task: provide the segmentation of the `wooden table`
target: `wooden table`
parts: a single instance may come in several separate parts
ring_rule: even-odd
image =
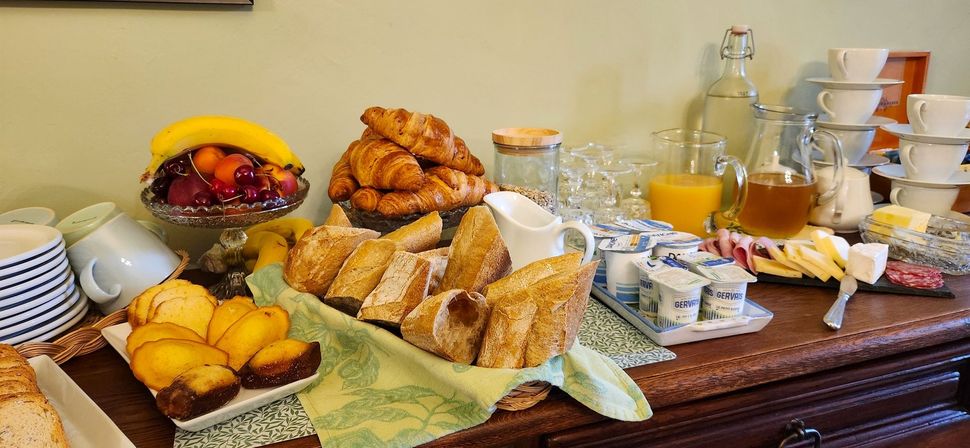
[[[957,299],[942,299],[858,292],[849,302],[843,329],[834,333],[820,322],[836,293],[828,289],[760,284],[751,285],[748,294],[775,314],[774,320],[759,333],[675,346],[676,360],[626,370],[644,391],[656,415],[646,422],[628,423],[605,419],[557,390],[533,409],[517,412],[497,411],[487,423],[434,441],[430,446],[492,446],[513,444],[523,446],[776,446],[785,435],[785,423],[797,416],[822,433],[826,446],[898,446],[906,440],[927,447],[927,441],[964,441],[970,433],[970,386],[964,376],[970,372],[970,277],[946,277]],[[63,367],[138,447],[172,447],[174,425],[155,410],[152,396],[131,374],[123,360],[109,348],[68,362]],[[307,437],[276,445],[288,447],[320,446],[316,437]]]

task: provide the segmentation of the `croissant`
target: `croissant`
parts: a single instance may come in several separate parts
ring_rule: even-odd
[[[334,166],[332,172],[330,182],[328,188],[328,195],[333,202],[337,202],[347,200],[359,187],[358,181],[354,178],[350,163],[350,154],[356,143],[355,140],[348,148]]]
[[[353,208],[371,212],[377,209],[378,204],[383,195],[382,191],[369,187],[363,187],[359,189],[351,196],[350,201]]]
[[[372,107],[365,110],[360,120],[376,132],[402,146],[415,155],[437,163],[469,174],[478,175],[484,174],[484,166],[468,149],[463,140],[455,136],[449,126],[442,120],[429,114],[413,113],[403,109],[385,109],[381,107]]]
[[[392,191],[383,195],[377,205],[377,212],[383,215],[394,217],[417,213],[428,213],[432,211],[445,211],[464,206],[476,205],[480,203],[485,194],[498,191],[497,185],[483,178],[445,167],[439,166],[426,170],[427,181],[418,191]]]
[[[354,177],[362,187],[372,187],[380,189],[417,190],[425,183],[425,176],[414,155],[392,141],[382,138],[376,139],[359,140],[352,145],[349,160]]]

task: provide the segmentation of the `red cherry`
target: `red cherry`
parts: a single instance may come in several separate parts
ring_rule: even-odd
[[[214,197],[212,193],[204,191],[199,191],[194,195],[193,200],[196,206],[205,206],[203,207],[211,206],[214,199]]]
[[[246,165],[240,165],[234,172],[234,179],[237,185],[253,185],[256,181],[255,172],[252,166]]]
[[[263,202],[271,200],[277,199],[281,196],[276,191],[270,190],[263,190],[259,192],[259,201]]]
[[[242,202],[247,204],[257,202],[259,199],[259,191],[257,187],[251,185],[247,185],[242,188],[241,192],[242,196]]]
[[[215,194],[217,194],[222,191],[226,187],[230,185],[225,182],[218,179],[213,179],[210,183],[210,191]]]

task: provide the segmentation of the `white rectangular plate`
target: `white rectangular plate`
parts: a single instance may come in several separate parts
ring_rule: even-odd
[[[73,448],[135,447],[113,422],[53,360],[44,355],[28,359],[36,373],[38,386],[58,413],[62,422],[69,445]]]
[[[764,328],[773,317],[771,312],[749,299],[746,302],[743,315],[735,317],[708,321],[700,321],[664,329],[659,328],[652,320],[641,315],[638,310],[618,300],[610,294],[604,285],[594,283],[591,293],[597,299],[650,338],[660,346],[667,346],[756,332]]]
[[[225,421],[302,390],[318,377],[320,373],[316,373],[310,377],[277,387],[260,389],[241,389],[238,395],[225,405],[213,411],[190,420],[184,421],[172,419],[175,425],[184,430],[194,432]],[[131,327],[127,322],[102,329],[102,333],[109,344],[119,353],[126,363],[130,363],[126,350],[127,337],[131,332]],[[154,397],[158,391],[149,389]]]

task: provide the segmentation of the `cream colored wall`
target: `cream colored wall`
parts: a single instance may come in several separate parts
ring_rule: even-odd
[[[0,9],[0,210],[40,204],[55,209],[61,217],[89,203],[110,199],[138,218],[150,216],[138,200],[138,175],[149,159],[148,143],[153,133],[173,120],[196,114],[232,114],[262,123],[284,137],[303,159],[314,190],[298,214],[320,221],[329,205],[325,192],[331,165],[362,128],[357,116],[369,105],[402,106],[443,116],[489,166],[493,155],[489,132],[503,126],[538,126],[559,128],[570,142],[600,140],[642,147],[651,131],[684,125],[700,106],[703,91],[718,75],[717,47],[726,26],[747,22],[755,31],[758,52],[749,70],[765,101],[811,106],[816,90],[801,79],[825,74],[825,49],[831,47],[872,46],[933,51],[927,91],[970,95],[970,52],[966,47],[970,9],[966,0],[691,1],[408,1],[258,0],[252,11],[53,2],[22,2]],[[169,227],[173,247],[187,247],[198,253],[214,241],[216,233]]]

